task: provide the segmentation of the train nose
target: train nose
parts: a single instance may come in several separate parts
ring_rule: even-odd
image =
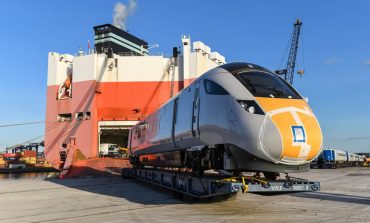
[[[281,137],[278,128],[276,128],[275,124],[268,114],[267,113],[262,127],[262,131],[260,131],[260,145],[263,152],[268,158],[275,162],[279,162],[277,161],[280,160],[282,152],[283,152],[283,147]]]
[[[322,139],[322,135],[320,127],[316,118],[306,102],[302,100],[278,99],[272,99],[264,98],[258,100],[262,107],[266,111],[266,116],[260,138],[262,149],[269,158],[278,163],[293,164],[301,164],[309,162],[318,156],[321,150]]]

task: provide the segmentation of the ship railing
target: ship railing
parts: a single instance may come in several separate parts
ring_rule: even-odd
[[[138,54],[140,53],[130,52],[120,52],[116,54],[120,56],[161,56],[165,57],[165,55],[161,52],[155,52],[148,54],[144,55]],[[90,49],[86,51],[81,50],[76,53],[75,54],[76,57],[86,55],[95,54],[98,52],[94,49]]]

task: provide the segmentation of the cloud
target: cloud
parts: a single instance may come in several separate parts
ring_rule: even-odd
[[[338,64],[340,61],[339,59],[335,58],[329,58],[325,60],[325,64],[330,65]]]
[[[369,140],[370,138],[370,137],[365,137],[367,136],[363,137],[353,137],[345,138],[348,140]]]
[[[365,63],[370,69],[370,59],[369,59],[365,61]]]

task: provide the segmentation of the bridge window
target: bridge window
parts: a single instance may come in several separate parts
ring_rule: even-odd
[[[60,122],[72,121],[72,114],[70,113],[67,113],[63,114],[58,114],[57,117],[57,121]]]
[[[77,117],[75,117],[77,121],[78,120],[83,120],[84,113],[82,112],[77,112],[75,116]]]
[[[85,120],[90,120],[91,118],[91,112],[87,111],[89,112],[85,112]]]

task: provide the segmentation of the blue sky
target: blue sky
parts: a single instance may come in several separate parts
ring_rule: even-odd
[[[301,93],[309,98],[309,102],[320,122],[324,133],[324,145],[355,152],[370,151],[370,1],[261,1],[229,0],[231,1],[203,0],[169,1],[138,0],[136,11],[127,21],[127,27],[129,31],[152,44],[161,45],[153,51],[170,55],[173,46],[179,46],[181,34],[189,34],[193,40],[201,40],[225,56],[228,61],[246,61],[258,64],[273,70],[277,68],[288,41],[294,20],[299,17],[303,22],[301,47],[298,54],[298,68],[303,68],[307,71],[303,78],[296,77],[294,85]],[[1,48],[0,58],[2,95],[0,94],[1,105],[0,125],[24,122],[45,120],[47,63],[47,53],[51,51],[75,54],[80,46],[86,49],[88,40],[93,41],[93,25],[111,23],[113,7],[117,1],[105,0],[81,1],[57,1],[37,0],[31,1],[1,0],[0,5]],[[29,126],[0,128],[0,148],[27,140],[43,134],[44,125]]]

